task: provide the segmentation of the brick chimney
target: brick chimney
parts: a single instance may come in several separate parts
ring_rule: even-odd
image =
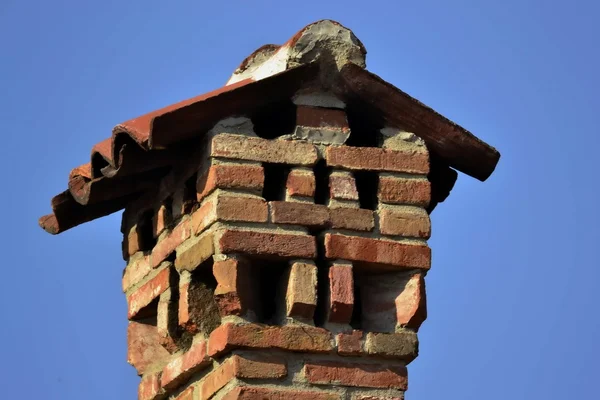
[[[244,60],[223,88],[116,125],[110,138],[93,147],[91,162],[71,171],[68,189],[52,199],[53,213],[40,219],[40,226],[54,234],[122,209],[123,256],[126,262],[122,283],[127,300],[128,360],[141,377],[139,400],[262,399],[364,400],[403,399],[408,386],[407,365],[418,356],[417,330],[426,318],[425,277],[431,266],[429,213],[451,192],[458,170],[484,181],[493,171],[500,157],[497,151],[457,125],[366,70],[364,47],[351,31],[336,22],[324,20],[305,27],[282,46],[265,45]]]

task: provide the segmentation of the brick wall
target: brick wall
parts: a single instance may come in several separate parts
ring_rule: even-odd
[[[200,152],[164,177],[159,189],[129,204],[123,216],[125,270],[122,281],[128,304],[128,360],[140,374],[139,398],[144,400],[170,398],[182,399],[402,399],[407,388],[407,364],[418,355],[417,330],[426,317],[424,276],[430,267],[431,255],[426,242],[431,233],[427,209],[431,196],[428,149],[412,134],[388,127],[377,131],[367,140],[349,139],[363,134],[360,124],[349,123],[344,107],[330,108],[297,102],[295,128],[275,138],[263,138],[248,118],[225,119],[211,130]]]

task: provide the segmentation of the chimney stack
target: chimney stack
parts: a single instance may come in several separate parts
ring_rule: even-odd
[[[122,209],[123,255],[126,261],[122,284],[127,301],[128,336],[128,361],[140,374],[139,400],[239,399],[402,400],[408,387],[407,366],[419,353],[417,333],[426,316],[425,277],[431,265],[429,213],[450,194],[459,170],[483,181],[493,172],[500,154],[492,147],[365,69],[366,49],[351,31],[336,22],[324,20],[305,27],[282,46],[265,45],[245,59],[223,88],[116,125],[110,138],[94,146],[91,162],[71,171],[68,190],[52,199],[53,213],[40,219],[41,227],[54,234]]]

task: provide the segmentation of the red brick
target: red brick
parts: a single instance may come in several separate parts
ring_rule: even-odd
[[[143,250],[140,241],[138,229],[138,224],[132,227],[127,236],[126,243],[127,244],[126,253],[128,256],[132,256],[137,252]]]
[[[308,171],[302,170],[294,169],[288,174],[286,186],[288,196],[314,197],[316,186],[315,177],[313,171]]]
[[[201,234],[204,230],[213,224],[217,219],[216,209],[215,202],[211,200],[207,200],[195,211],[194,211],[191,217],[191,228],[193,232],[197,235]]]
[[[151,267],[155,268],[171,254],[174,252],[177,247],[191,236],[190,219],[184,219],[170,232],[168,236],[159,241],[155,246],[150,256]]]
[[[271,214],[271,222],[279,224],[288,224],[310,226],[325,226],[329,220],[329,213],[327,207],[323,205],[319,205],[308,203],[277,201],[270,202]]]
[[[331,334],[326,329],[306,326],[286,326],[280,327],[251,324],[236,325],[228,323],[221,326],[211,333],[209,341],[209,355],[215,357],[236,348],[277,349],[310,353],[326,353],[333,350]]]
[[[214,246],[213,235],[211,231],[207,231],[197,238],[191,239],[183,245],[177,249],[177,256],[175,260],[175,268],[179,271],[186,270],[191,272],[214,254]]]
[[[338,128],[344,131],[349,131],[349,126],[345,110],[320,107],[314,107],[302,105],[298,105],[296,109],[296,124],[301,126],[310,127]]]
[[[244,196],[225,195],[217,197],[217,207],[216,211],[218,220],[227,221],[254,222],[267,222],[268,216],[268,207],[266,201],[261,198]]]
[[[220,194],[214,198],[207,199],[198,210],[193,213],[191,225],[194,232],[199,235],[202,232],[216,221],[243,222],[267,222],[268,218],[268,206],[265,200],[257,197],[243,196],[239,196],[232,194]]]
[[[230,381],[234,378],[234,369],[230,360],[227,360],[216,369],[208,374],[199,385],[200,399],[208,399],[211,397],[222,388]]]
[[[286,293],[286,313],[288,317],[301,318],[312,320],[317,302],[317,267],[313,264],[296,262],[291,265],[290,270]]]
[[[362,353],[363,332],[359,330],[355,330],[351,333],[341,333],[337,335],[337,342],[338,354],[346,356],[351,356],[358,355]]]
[[[191,386],[178,395],[174,400],[194,400],[194,395],[195,387],[193,386]]]
[[[318,160],[318,155],[316,147],[311,144],[298,141],[278,140],[268,140],[259,138],[230,134],[219,134],[212,139],[211,156],[272,163],[280,163],[296,165],[313,165]]]
[[[158,400],[164,398],[165,393],[164,392],[160,385],[160,372],[156,373],[144,375],[142,378],[138,388],[138,400]]]
[[[352,265],[333,264],[329,270],[329,304],[328,321],[335,323],[349,323],[352,316],[354,301],[354,287]]]
[[[334,392],[330,393],[319,391],[300,390],[293,388],[289,390],[259,387],[236,387],[229,391],[225,396],[220,399],[225,400],[304,400],[308,399],[315,400],[341,400],[342,398],[340,394]]]
[[[143,285],[130,295],[128,297],[128,318],[131,319],[143,308],[147,306],[163,292],[169,288],[170,268],[167,267],[162,270],[158,274]]]
[[[429,158],[427,152],[416,152],[395,150],[378,148],[342,146],[328,146],[326,152],[327,165],[335,167],[341,167],[356,170],[368,170],[398,172],[427,175],[429,171]]]
[[[357,190],[355,180],[351,173],[345,172],[335,172],[330,175],[329,180],[329,184],[330,198],[334,199],[349,200],[355,200],[355,201],[359,199]]]
[[[167,389],[171,389],[176,387],[194,373],[203,368],[210,365],[211,361],[206,352],[206,342],[200,341],[193,344],[187,352],[174,358],[163,368],[161,378],[161,386]]]
[[[128,344],[127,353],[127,362],[136,368],[138,375],[142,375],[146,371],[147,367],[155,363],[161,363],[167,359],[171,354],[161,346],[156,326],[131,321],[128,326],[127,335]]]
[[[416,358],[418,354],[418,341],[416,332],[405,330],[404,331],[393,333],[368,333],[365,342],[365,349],[370,355],[400,359],[408,363]]]
[[[407,268],[416,268],[429,269],[431,261],[431,251],[426,245],[408,244],[391,241],[360,237],[340,235],[329,233],[325,235],[325,241],[326,257],[330,259],[342,259],[360,262],[368,264],[384,265]]]
[[[235,369],[235,377],[243,379],[277,379],[285,377],[287,374],[287,366],[285,360],[280,357],[264,355],[253,355],[250,359],[247,355],[243,357],[236,355],[232,357],[232,359]]]
[[[359,231],[372,231],[374,228],[374,222],[373,211],[364,209],[341,207],[329,208],[331,229],[343,229]]]
[[[429,238],[431,234],[431,225],[429,216],[424,209],[417,208],[416,209],[399,207],[395,208],[381,208],[379,212],[380,220],[379,218],[380,232],[385,235],[397,235],[406,237]]]
[[[311,259],[316,257],[316,245],[314,237],[308,235],[292,234],[284,234],[247,230],[231,230],[229,229],[224,232],[219,241],[220,251],[223,253],[240,253],[256,255],[274,256],[288,258],[307,258]]]
[[[425,207],[429,204],[431,197],[431,183],[426,179],[420,179],[406,178],[387,176],[381,176],[379,180],[378,193],[379,200],[384,203],[397,204],[405,204]]]
[[[140,281],[152,271],[152,268],[149,261],[149,257],[145,256],[141,253],[137,253],[131,257],[124,271],[122,282],[122,287],[124,292]]]
[[[252,289],[254,285],[254,276],[251,272],[251,266],[244,261],[233,258],[215,261],[213,265],[213,274],[217,282],[217,286],[214,293],[214,297],[221,316],[234,315],[242,315],[249,309],[253,309],[258,299]]]
[[[384,388],[407,389],[407,371],[405,366],[386,366],[379,364],[359,364],[327,362],[317,364],[315,363],[307,363],[304,368],[305,375],[308,382],[314,384],[329,385],[333,384],[337,385],[357,387]]]
[[[153,220],[153,234],[156,239],[172,222],[171,210],[167,208],[166,204],[161,204],[156,211]]]
[[[287,369],[284,360],[272,357],[264,357],[262,360],[245,358],[240,356],[235,355],[222,363],[217,369],[206,376],[200,385],[200,397],[203,399],[208,399],[233,379],[235,378],[248,379],[276,379],[281,378],[287,375]]]
[[[197,190],[197,201],[201,200],[217,188],[224,189],[234,189],[258,192],[262,190],[264,183],[264,172],[263,167],[259,165],[237,164],[216,164],[211,166],[207,172],[199,176],[196,186]]]
[[[414,274],[409,280],[400,294],[395,300],[397,320],[399,326],[417,330],[427,317],[426,297],[425,282],[422,274]]]

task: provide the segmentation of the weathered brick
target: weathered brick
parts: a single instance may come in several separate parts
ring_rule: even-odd
[[[354,170],[368,170],[398,172],[427,175],[429,171],[429,158],[427,152],[402,151],[370,147],[328,146],[326,152],[327,165],[335,167],[341,167]]]
[[[422,207],[427,207],[431,199],[431,184],[427,179],[407,178],[391,176],[380,176],[378,190],[378,200],[384,203],[414,205]]]
[[[127,245],[126,250],[126,255],[131,256],[137,252],[143,250],[141,244],[140,237],[138,229],[138,225],[137,224],[132,227],[127,235],[126,244]]]
[[[264,181],[264,171],[263,167],[259,165],[243,164],[215,164],[210,167],[208,171],[198,177],[196,186],[197,190],[197,200],[200,201],[215,189],[232,189],[245,190],[255,192],[259,192],[263,189]]]
[[[359,198],[355,180],[352,174],[348,172],[339,171],[335,171],[329,175],[329,188],[330,198],[334,199],[347,200],[353,200],[357,201]]]
[[[406,237],[429,238],[431,234],[431,225],[429,216],[424,209],[415,207],[406,207],[398,206],[394,207],[388,206],[382,206],[379,211],[379,220],[380,232],[385,235],[397,235]]]
[[[418,354],[418,338],[415,332],[408,330],[404,330],[396,333],[367,333],[365,344],[365,349],[368,354],[376,356],[400,359],[408,363],[416,358]]]
[[[149,261],[149,257],[145,256],[142,252],[138,252],[130,258],[128,263],[124,271],[122,281],[122,287],[124,292],[140,281],[152,271],[152,268]]]
[[[166,204],[161,204],[156,211],[153,218],[153,235],[156,239],[172,222],[172,218],[171,211]]]
[[[214,254],[214,248],[212,231],[206,232],[196,239],[191,239],[177,249],[177,256],[175,260],[175,268],[179,271],[185,270],[192,271]]]
[[[273,223],[284,224],[289,224],[309,226],[325,226],[329,220],[329,213],[327,207],[323,205],[319,205],[308,203],[277,201],[270,202],[271,216],[271,220]]]
[[[189,387],[178,395],[174,400],[194,400],[194,398],[195,386],[191,386]]]
[[[165,395],[164,391],[160,385],[160,372],[156,372],[158,373],[147,374],[143,376],[138,387],[138,400],[156,400],[163,399]]]
[[[364,333],[359,330],[355,330],[351,333],[341,333],[336,336],[336,340],[337,344],[338,354],[345,356],[351,356],[358,355],[362,353],[362,345]]]
[[[218,221],[241,222],[267,222],[268,218],[268,206],[265,200],[256,196],[247,196],[221,192],[205,200],[201,207],[192,214],[192,228],[195,234],[199,234],[215,222]]]
[[[201,332],[209,333],[221,323],[218,309],[213,296],[213,289],[200,279],[194,279],[190,273],[182,270],[179,287],[178,325],[189,333],[194,334]]]
[[[329,352],[333,350],[331,333],[324,329],[306,326],[285,326],[281,327],[252,324],[235,325],[231,323],[222,325],[211,333],[209,341],[209,356],[215,357],[236,348],[277,349],[310,353],[320,353]]]
[[[336,229],[343,229],[359,231],[372,231],[374,228],[374,220],[373,211],[365,209],[342,207],[337,207],[335,208],[329,208],[330,220],[331,228]]]
[[[313,172],[309,170],[293,169],[288,175],[286,185],[287,195],[292,197],[296,196],[307,197],[314,197],[316,186],[315,177]]]
[[[258,301],[258,297],[253,288],[255,285],[255,275],[253,275],[251,267],[246,261],[234,258],[227,258],[229,259],[215,261],[213,265],[213,274],[217,282],[217,286],[214,293],[214,297],[221,316],[234,315],[242,315],[249,309],[254,309]]]
[[[321,107],[302,105],[298,105],[296,109],[296,124],[309,127],[339,128],[346,131],[349,131],[349,125],[345,111],[341,109],[336,109]]]
[[[177,247],[191,236],[190,218],[183,220],[165,237],[157,242],[150,255],[150,262],[152,267],[155,268],[171,254],[174,252]]]
[[[233,379],[235,378],[248,379],[276,379],[281,378],[287,375],[287,368],[285,363],[282,359],[274,357],[263,357],[260,359],[252,359],[245,357],[235,355],[222,363],[217,369],[206,376],[199,386],[200,390],[200,397],[203,399],[208,399]]]
[[[292,136],[297,139],[307,140],[313,142],[327,144],[343,144],[348,138],[350,131],[346,114],[344,110],[321,107],[316,107],[304,105],[297,105],[296,127]]]
[[[342,398],[340,394],[332,392],[300,390],[293,388],[288,390],[263,387],[236,387],[230,390],[225,396],[220,399],[225,400],[304,400],[308,399],[315,400],[341,400]]]
[[[217,196],[217,207],[216,211],[218,220],[227,221],[254,222],[267,222],[268,216],[268,207],[266,202],[263,198],[244,196],[227,195]]]
[[[393,332],[399,327],[406,327],[417,330],[426,318],[426,308],[424,280],[422,274],[406,271],[367,276],[363,276],[359,283],[362,296],[362,328],[372,332]]]
[[[316,257],[316,245],[314,237],[308,235],[294,234],[285,234],[248,230],[242,230],[226,229],[219,240],[220,251],[223,253],[241,253],[253,255],[258,255],[282,257],[287,258],[312,258]]]
[[[378,364],[360,364],[346,363],[324,362],[319,364],[310,362],[305,365],[304,370],[307,381],[312,384],[329,385],[333,384],[345,386],[379,388],[394,388],[404,390],[407,388],[407,371],[405,366],[386,366]]]
[[[197,235],[201,234],[204,230],[213,224],[217,219],[215,200],[205,200],[201,206],[196,210],[193,213],[191,217],[191,228],[193,232]]]
[[[417,330],[427,317],[426,297],[425,282],[422,274],[417,273],[410,278],[402,291],[395,301],[396,309],[397,323],[400,327],[404,327]]]
[[[206,352],[206,341],[198,341],[191,346],[187,352],[177,356],[173,359],[163,368],[161,378],[161,386],[168,390],[176,387],[194,373],[203,368],[210,365],[211,361]]]
[[[354,287],[352,266],[348,264],[333,264],[329,269],[329,299],[328,321],[334,323],[349,323],[352,316],[354,301]]]
[[[298,141],[278,140],[269,140],[239,135],[225,134],[219,134],[212,139],[211,156],[273,163],[280,163],[296,165],[313,165],[318,160],[318,155],[316,147],[311,144]]]
[[[127,349],[127,362],[137,369],[138,375],[142,375],[146,371],[147,367],[155,363],[161,363],[169,357],[169,352],[163,348],[160,344],[159,338],[156,326],[131,321],[128,326],[127,335],[128,346]]]
[[[170,268],[166,267],[155,276],[127,297],[128,305],[128,318],[131,319],[135,317],[141,309],[147,306],[163,292],[169,288]]]
[[[290,270],[286,293],[286,315],[289,317],[309,319],[312,320],[317,302],[317,268],[314,264],[295,262],[290,266]]]
[[[425,245],[415,244],[409,244],[392,241],[328,233],[325,236],[325,243],[326,257],[330,259],[344,259],[369,264],[374,264],[408,268],[416,268],[429,269],[431,261],[431,253],[430,248]]]
[[[199,385],[200,399],[208,399],[210,398],[230,381],[235,377],[234,368],[230,360],[226,360],[217,368],[206,376]]]
[[[169,288],[163,292],[160,296],[157,308],[157,333],[159,340],[159,342],[168,352],[173,353],[179,349],[175,339],[177,334],[178,316],[178,302],[173,301],[173,289]]]
[[[352,396],[352,400],[404,400],[404,397],[400,397],[394,396],[393,397],[387,396],[366,396],[358,394],[356,394]]]

